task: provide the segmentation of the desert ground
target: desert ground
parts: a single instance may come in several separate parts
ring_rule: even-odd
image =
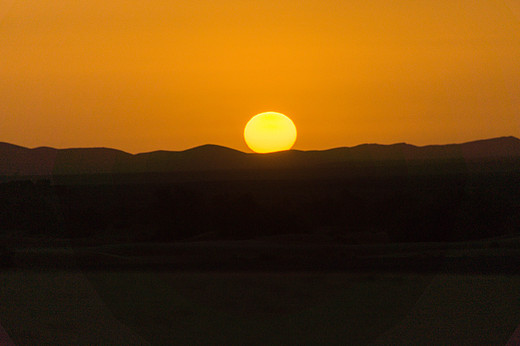
[[[504,237],[477,242],[362,245],[329,248],[304,242],[296,247],[294,237],[290,244],[278,244],[279,252],[271,242],[195,242],[180,244],[125,244],[106,246],[23,248],[15,250],[12,265],[0,271],[0,323],[16,345],[57,344],[134,344],[138,345],[199,344],[317,344],[382,345],[409,344],[504,345],[511,339],[520,322],[520,276],[514,263],[507,264],[509,252],[514,260],[520,244],[518,237]],[[434,257],[438,265],[428,268],[406,264],[421,261],[421,256],[431,263]],[[344,262],[344,266],[330,266],[331,261]],[[348,252],[356,254],[346,258]]]

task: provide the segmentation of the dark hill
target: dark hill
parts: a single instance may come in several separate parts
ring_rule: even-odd
[[[365,144],[350,148],[338,148],[321,151],[304,151],[294,150],[262,155],[245,153],[220,146],[208,145],[177,152],[159,151],[134,155],[107,148],[78,149],[26,148],[0,143],[0,239],[14,235],[14,239],[74,239],[99,242],[182,241],[192,239],[232,240],[257,238],[293,242],[336,242],[350,244],[428,241],[455,241],[516,234],[520,229],[520,141],[512,136],[468,143],[419,147],[403,143],[389,145]]]
[[[188,172],[243,170],[268,170],[304,168],[320,170],[337,168],[348,169],[361,166],[382,167],[399,165],[409,167],[426,163],[455,162],[458,166],[477,170],[484,166],[488,169],[509,169],[512,161],[517,168],[520,157],[520,140],[514,137],[502,137],[459,144],[419,146],[402,143],[389,145],[365,144],[353,147],[345,147],[319,151],[303,151],[295,150],[266,154],[249,154],[217,145],[205,145],[182,151],[158,151],[133,155],[119,150],[104,148],[57,149],[45,147],[31,149],[6,143],[0,143],[0,176],[38,176],[61,175],[125,173]],[[489,167],[490,162],[495,163],[494,167]]]
[[[178,171],[182,172],[191,171],[207,171],[244,168],[247,154],[242,152],[225,147],[214,145],[205,145],[182,151],[158,151],[147,153],[138,154],[133,157],[129,166],[124,168],[122,172],[173,172]]]

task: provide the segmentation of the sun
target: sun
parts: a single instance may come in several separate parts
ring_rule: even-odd
[[[295,142],[297,135],[297,131],[295,126],[291,119],[283,114],[275,112],[265,112],[256,115],[249,120],[244,130],[244,137],[247,144],[250,149],[257,153],[267,153],[291,149]]]

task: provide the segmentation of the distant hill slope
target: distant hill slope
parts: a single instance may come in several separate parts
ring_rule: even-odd
[[[135,173],[211,171],[234,170],[279,169],[309,167],[317,168],[332,167],[346,167],[357,164],[384,165],[390,162],[408,164],[453,160],[478,167],[481,162],[520,162],[520,139],[513,137],[501,137],[459,144],[419,146],[402,143],[390,145],[366,144],[353,147],[345,147],[319,151],[302,151],[294,150],[269,154],[250,154],[217,145],[206,145],[182,151],[158,151],[133,155],[122,151],[106,148],[57,149],[45,147],[31,149],[0,142],[0,176],[39,176],[80,174]]]

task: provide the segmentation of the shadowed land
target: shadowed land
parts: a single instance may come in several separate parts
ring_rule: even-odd
[[[348,344],[359,345],[423,344],[426,336],[429,344],[486,345],[506,344],[520,321],[519,305],[520,279],[517,275],[484,275],[373,273],[368,274],[307,272],[281,274],[269,272],[252,273],[214,272],[122,271],[115,270],[87,271],[19,270],[0,272],[1,322],[16,344],[152,344],[223,343],[227,344],[276,343]]]
[[[289,243],[272,238],[243,241],[211,241],[166,243],[141,243],[97,246],[37,247],[19,248],[11,255],[9,265],[13,268],[28,269],[95,270],[161,270],[181,272],[190,271],[249,271],[253,272],[272,271],[312,271],[331,272],[342,271],[366,273],[371,272],[457,273],[480,274],[520,274],[520,236],[511,236],[477,241],[437,243],[402,243],[363,245],[340,245],[327,242],[305,241],[305,236],[296,235]]]
[[[520,225],[520,141],[512,136],[457,145],[417,147],[401,144],[387,146],[371,145],[310,152],[289,151],[265,155],[247,154],[217,146],[204,146],[181,152],[161,152],[133,155],[109,149],[27,149],[3,144],[1,167],[17,167],[27,173],[50,166],[48,153],[54,153],[53,172],[75,171],[75,175],[28,176],[4,173],[5,182],[0,185],[0,238],[6,249],[3,262],[31,263],[31,255],[38,263],[54,262],[68,263],[68,259],[52,260],[60,253],[42,248],[73,247],[78,263],[85,267],[164,267],[172,269],[251,270],[375,270],[399,268],[404,270],[431,271],[447,266],[455,271],[511,272],[517,269]],[[122,162],[126,160],[127,173],[121,173]]]
[[[423,344],[426,336],[431,344],[492,345],[507,343],[520,322],[520,140],[509,137],[456,145],[419,147],[402,144],[388,146],[372,145],[307,152],[292,151],[263,155],[247,154],[216,146],[205,146],[182,152],[161,152],[133,155],[109,149],[30,149],[0,144],[0,264],[0,323],[15,344],[183,344],[203,343],[248,344],[254,343],[377,344]]]
[[[417,147],[401,144],[387,146],[371,145],[312,152],[289,151],[265,155],[247,154],[216,146],[205,146],[181,152],[160,152],[138,155],[132,155],[109,149],[28,149],[6,145],[0,151],[0,171],[6,181],[0,184],[0,236],[6,246],[69,244],[99,245],[116,243],[257,240],[269,237],[290,243],[305,241],[312,243],[347,245],[379,243],[468,241],[501,236],[515,236],[520,232],[520,141],[512,136],[457,145]],[[126,173],[122,173],[118,164],[129,159]],[[43,167],[53,174],[30,175]],[[46,155],[54,152],[54,162]],[[60,175],[65,171],[77,174]]]

